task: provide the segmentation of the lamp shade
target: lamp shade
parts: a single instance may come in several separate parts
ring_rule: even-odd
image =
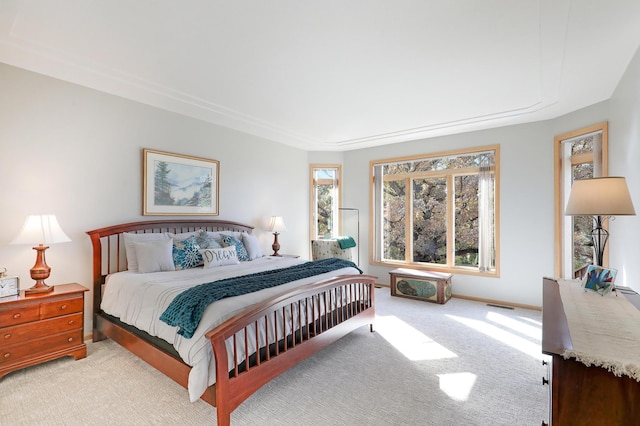
[[[625,177],[601,177],[581,180],[576,180],[573,184],[565,211],[565,215],[608,216],[636,215],[626,182]]]
[[[282,232],[287,231],[287,229],[281,216],[272,216],[270,220],[270,222],[268,230],[271,232],[278,233]]]
[[[22,228],[18,235],[11,241],[11,244],[52,244],[72,241],[69,237],[65,234],[59,225],[55,215],[29,215],[26,219]]]

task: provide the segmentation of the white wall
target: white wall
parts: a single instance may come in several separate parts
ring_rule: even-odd
[[[553,274],[553,255],[551,251],[553,239],[553,195],[552,142],[553,138],[548,123],[534,123],[403,143],[345,153],[344,165],[345,173],[345,199],[361,209],[361,226],[365,229],[362,248],[365,258],[369,259],[369,193],[361,188],[368,188],[369,162],[373,160],[487,145],[500,144],[501,158],[500,218],[501,236],[500,244],[501,256],[501,278],[489,278],[466,275],[455,275],[453,281],[454,293],[475,297],[537,306],[541,305],[541,276]],[[380,277],[379,282],[389,283],[389,267],[369,266],[367,271]]]
[[[633,165],[639,163],[638,140],[640,133],[640,76],[640,61],[637,54],[633,64],[627,72],[619,90],[626,95],[614,100],[618,104],[615,112],[610,112],[610,101],[605,101],[552,120],[422,140],[345,153],[344,168],[348,173],[345,179],[347,199],[361,209],[361,223],[366,225],[361,250],[365,250],[367,260],[369,253],[368,223],[369,194],[361,189],[369,174],[369,161],[374,160],[494,144],[501,146],[500,239],[500,253],[501,271],[500,278],[488,278],[456,274],[452,282],[455,294],[534,306],[542,306],[542,276],[554,276],[554,231],[553,142],[554,136],[604,121],[609,121],[610,174],[626,175],[636,204],[640,209],[640,174]],[[621,270],[621,282],[633,286],[633,281],[627,280],[625,271],[632,268],[640,269],[634,257],[638,251],[635,242],[639,224],[637,217],[619,217],[611,225],[610,255],[611,267]],[[379,282],[389,283],[388,271],[393,268],[365,265],[368,272],[380,277]],[[633,170],[623,169],[622,164],[628,164]],[[634,276],[640,276],[640,271],[634,270]]]
[[[35,262],[35,252],[30,247],[9,245],[20,229],[27,214],[54,213],[72,242],[52,246],[45,255],[52,271],[47,283],[77,282],[91,287],[91,264],[90,241],[85,231],[124,222],[159,218],[142,216],[142,147],[220,160],[220,179],[219,218],[239,221],[255,226],[265,252],[270,254],[273,235],[264,230],[270,215],[283,215],[288,231],[279,236],[282,252],[308,255],[308,153],[304,151],[47,77],[0,63],[0,265],[7,266],[9,273],[21,276],[21,289],[33,285],[28,272]]]
[[[640,96],[640,51],[634,58],[611,99],[552,120],[416,141],[344,153],[345,197],[346,202],[360,209],[361,216],[363,260],[366,272],[379,276],[379,282],[389,283],[388,271],[393,268],[368,265],[369,253],[369,193],[363,189],[368,183],[369,161],[374,160],[493,144],[499,144],[501,148],[500,238],[501,272],[500,278],[487,278],[474,276],[456,275],[453,280],[454,292],[461,295],[536,306],[542,303],[542,276],[554,276],[554,231],[553,142],[554,136],[604,121],[609,121],[609,174],[626,176],[632,197],[640,215]],[[619,270],[618,283],[640,289],[640,264],[637,259],[639,251],[637,241],[640,234],[640,218],[636,216],[614,218],[610,226],[610,266]]]
[[[553,136],[602,121],[609,120],[610,175],[625,175],[640,214],[640,173],[638,169],[640,128],[640,54],[636,54],[610,101],[606,101],[553,120],[339,153],[307,152],[8,66],[0,64],[0,143],[3,171],[0,181],[0,263],[22,278],[22,288],[30,286],[29,270],[36,256],[31,248],[9,245],[27,214],[53,212],[73,242],[53,246],[46,255],[52,269],[51,284],[74,281],[90,286],[90,243],[84,231],[121,222],[141,220],[142,147],[216,159],[221,161],[220,217],[256,225],[265,252],[269,252],[273,236],[264,230],[269,215],[283,214],[288,230],[279,237],[282,252],[308,255],[308,163],[343,163],[343,205],[360,209],[361,265],[365,271],[380,276],[379,281],[387,283],[390,268],[369,266],[369,160],[494,144],[501,145],[501,277],[496,278],[456,275],[453,282],[455,294],[537,306],[541,304],[541,277],[553,274]],[[617,218],[611,225],[610,265],[620,270],[619,280],[640,290],[635,278],[640,276],[636,239],[640,226],[638,216]]]

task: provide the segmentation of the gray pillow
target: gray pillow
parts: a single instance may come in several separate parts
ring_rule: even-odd
[[[138,262],[138,273],[145,273],[165,271],[174,271],[175,269],[172,252],[172,240],[169,239],[163,240],[143,242],[135,242],[134,245]]]
[[[138,262],[137,255],[134,244],[136,242],[142,242],[164,240],[172,241],[166,233],[123,233],[123,235],[125,246],[125,253],[127,261],[127,267],[129,271],[138,272]]]

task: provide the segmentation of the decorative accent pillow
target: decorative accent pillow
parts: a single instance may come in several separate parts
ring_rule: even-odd
[[[125,247],[125,253],[127,261],[127,267],[129,271],[138,272],[138,259],[134,244],[136,242],[165,240],[172,241],[166,233],[124,233],[123,235]]]
[[[228,246],[230,247],[218,248],[201,249],[200,252],[204,260],[204,268],[211,268],[220,266],[238,264],[239,262],[235,246]]]
[[[174,271],[175,269],[172,253],[172,241],[168,239],[167,240],[163,240],[143,242],[135,242],[134,245],[138,263],[138,273],[147,273],[165,271]]]
[[[214,237],[209,235],[206,230],[200,230],[196,235],[196,241],[200,248],[200,249],[215,248],[221,248],[223,247]]]
[[[235,238],[231,236],[227,235],[221,235],[222,241],[225,246],[235,246],[236,250],[237,250],[237,254],[239,261],[246,261],[250,260],[248,253],[242,242]]]
[[[249,260],[252,260],[263,256],[259,242],[256,236],[244,232],[242,235],[242,242],[248,254]]]
[[[167,235],[174,240],[179,240],[181,241],[186,239],[192,236],[197,236],[197,234],[202,230],[197,230],[199,231],[193,231],[175,234],[175,233],[168,232]]]
[[[227,235],[235,238],[239,240],[241,239],[241,234],[243,233],[236,231],[207,231],[207,235],[215,240],[219,243],[222,243],[222,237]]]
[[[182,270],[196,267],[202,265],[203,259],[199,251],[200,249],[196,241],[196,237],[192,236],[184,240],[173,240],[173,261],[175,266],[175,270]]]

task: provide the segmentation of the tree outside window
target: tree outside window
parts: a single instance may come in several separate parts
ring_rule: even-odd
[[[483,149],[398,160],[394,159],[372,162],[374,209],[374,262],[433,266],[445,269],[464,269],[481,272],[496,273],[496,232],[498,228],[495,213],[498,146]]]

